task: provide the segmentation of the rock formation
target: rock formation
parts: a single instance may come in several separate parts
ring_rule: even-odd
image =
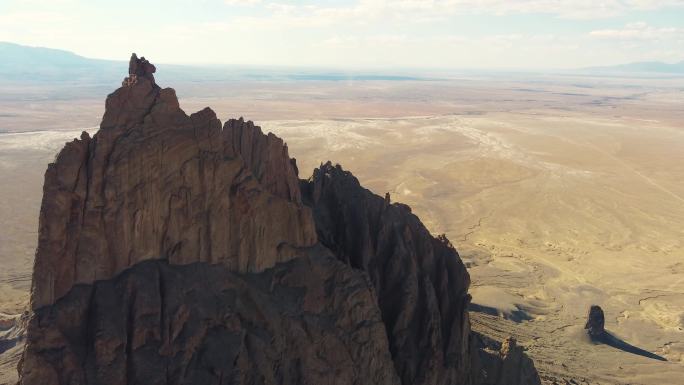
[[[313,177],[302,185],[306,203],[313,207],[319,241],[340,259],[354,268],[367,272],[375,289],[386,326],[392,355],[403,384],[445,384],[464,383],[469,373],[468,337],[470,329],[467,316],[469,276],[455,249],[445,240],[433,238],[408,206],[399,203],[389,204],[389,199],[380,197],[361,187],[357,179],[340,167],[327,163],[314,171]]]
[[[32,339],[40,338],[42,345],[29,344],[23,366],[22,380],[24,384],[273,384],[346,384],[363,383],[400,385],[390,357],[380,312],[375,305],[373,293],[365,277],[324,254],[318,256],[297,258],[260,274],[234,274],[224,266],[199,263],[180,266],[157,260],[139,263],[114,279],[76,287],[52,307],[38,309],[31,326]]]
[[[661,361],[667,361],[667,359],[654,353],[630,344],[615,336],[605,329],[605,318],[604,313],[601,307],[597,305],[592,305],[589,310],[587,322],[585,328],[591,340],[595,343],[601,343],[629,353]]]
[[[129,61],[129,76],[124,79],[122,86],[131,86],[137,83],[138,79],[148,79],[151,83],[156,85],[155,80],[153,75],[156,71],[156,67],[151,63],[143,57],[139,58],[133,53]]]
[[[120,88],[107,98],[105,114],[99,132],[91,139],[85,132],[80,139],[67,144],[46,172],[39,227],[39,242],[35,261],[32,300],[33,309],[52,304],[76,284],[86,284],[110,278],[141,261],[161,258],[177,264],[196,262],[222,263],[234,271],[256,272],[292,258],[299,248],[315,245],[316,236],[310,209],[302,205],[296,175],[283,142],[273,135],[265,136],[251,123],[240,120],[227,122],[223,130],[213,111],[206,109],[188,116],[181,110],[173,89],[157,90],[149,80],[142,78],[135,86]]]
[[[590,336],[590,337],[595,338],[603,336],[606,333],[604,323],[605,325],[605,320],[604,313],[601,307],[597,305],[592,305],[589,311],[587,321],[585,328]]]
[[[526,356],[521,346],[517,345],[515,338],[510,337],[501,343],[491,340],[481,335],[473,333],[473,372],[476,377],[473,383],[484,385],[523,385],[527,384],[532,385],[541,385],[541,380],[536,370],[533,362],[530,358]]]
[[[134,55],[130,66],[135,79],[108,96],[101,128],[92,138],[85,134],[66,145],[46,172],[31,299],[32,315],[27,327],[27,344],[20,368],[20,384],[122,384],[480,384],[482,378],[467,314],[469,277],[455,249],[445,237],[433,238],[406,204],[393,203],[362,188],[350,173],[330,163],[321,166],[308,181],[299,181],[297,167],[282,140],[241,119],[228,121],[223,127],[210,108],[188,116],[180,108],[174,90],[158,88],[151,75],[155,67]],[[512,343],[494,362],[519,385],[530,376],[515,370],[525,355]]]

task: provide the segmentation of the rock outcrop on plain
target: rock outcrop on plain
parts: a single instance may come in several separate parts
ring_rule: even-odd
[[[661,361],[667,361],[666,358],[628,343],[612,334],[605,329],[605,316],[602,308],[597,305],[592,305],[589,310],[588,317],[585,327],[592,342],[605,344],[607,345],[626,352],[653,359]]]
[[[230,120],[223,126],[209,108],[188,116],[181,110],[173,89],[160,89],[149,76],[137,76],[109,96],[100,130],[92,138],[85,134],[66,145],[46,172],[31,300],[32,315],[27,327],[27,344],[20,367],[20,385],[113,384],[483,384],[467,311],[469,276],[455,249],[445,237],[432,237],[409,207],[366,191],[350,173],[330,163],[321,166],[308,181],[299,181],[297,167],[282,140],[243,120]],[[511,343],[493,363],[520,385],[529,377],[515,370],[524,353]]]
[[[602,336],[606,333],[605,328],[605,318],[604,313],[601,307],[597,305],[592,305],[589,310],[586,323],[584,328],[586,329],[589,336],[593,338],[597,338]]]

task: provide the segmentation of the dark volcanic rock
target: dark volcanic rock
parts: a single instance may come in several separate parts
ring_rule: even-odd
[[[533,362],[524,352],[522,347],[517,345],[515,338],[510,337],[501,343],[496,342],[476,333],[473,333],[472,343],[474,348],[473,355],[473,369],[474,383],[482,385],[541,385],[541,380],[537,372]]]
[[[143,79],[108,96],[101,128],[93,138],[84,133],[80,139],[67,144],[46,172],[40,219],[39,241],[34,268],[32,303],[33,309],[51,304],[76,284],[108,279],[142,260],[164,258],[175,264],[198,262],[222,263],[237,272],[259,271],[294,257],[298,248],[313,246],[317,241],[310,209],[302,205],[297,178],[283,141],[273,135],[266,136],[250,122],[230,121],[222,128],[213,111],[207,108],[189,116],[181,110],[173,89],[157,89],[149,80]]]
[[[145,77],[154,82],[154,79],[153,75],[156,71],[156,67],[151,63],[143,57],[139,58],[137,56],[134,52],[130,58],[129,65],[129,75],[136,75],[141,78]]]
[[[23,365],[22,384],[98,384],[102,385],[137,384],[292,384],[400,384],[390,356],[380,313],[375,305],[373,290],[365,275],[339,262],[332,257],[303,257],[256,274],[235,274],[220,266],[198,263],[182,266],[174,266],[162,261],[147,261],[136,265],[114,279],[78,286],[54,305],[38,310],[31,321],[32,343],[28,345]]]
[[[405,204],[389,204],[389,199],[378,196],[363,188],[355,177],[338,166],[327,163],[314,171],[313,177],[303,184],[304,201],[313,207],[319,241],[331,250],[341,260],[353,267],[367,272],[376,290],[390,344],[390,349],[398,372],[404,384],[460,384],[469,382],[470,362],[468,341],[470,329],[467,312],[469,276],[456,251],[445,238],[434,238]]]
[[[33,314],[27,326],[26,348],[20,366],[20,385],[193,384],[404,384],[480,384],[482,378],[467,314],[469,277],[455,249],[445,237],[432,237],[409,207],[372,194],[339,166],[323,165],[309,181],[299,181],[297,167],[282,140],[241,119],[228,121],[223,127],[209,107],[189,116],[180,108],[174,89],[160,89],[153,81],[154,66],[133,55],[126,84],[108,96],[100,130],[91,138],[87,133],[66,145],[46,171],[31,298]],[[521,349],[510,343],[488,362],[499,368],[501,383],[526,384],[530,368]]]
[[[130,86],[136,84],[139,79],[145,79],[149,80],[153,84],[155,84],[154,74],[157,68],[144,57],[138,58],[134,52],[129,61],[129,76],[125,78],[122,85],[125,86]]]
[[[595,343],[602,343],[623,351],[645,357],[662,361],[667,361],[667,359],[654,353],[630,344],[615,336],[605,329],[605,318],[604,313],[601,307],[597,305],[592,305],[589,310],[588,319],[585,328],[592,341]]]
[[[606,333],[605,328],[605,319],[603,311],[601,307],[596,305],[592,305],[589,310],[587,322],[585,328],[590,336],[594,338],[602,336]]]

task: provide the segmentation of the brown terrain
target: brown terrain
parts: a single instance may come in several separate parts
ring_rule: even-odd
[[[286,336],[267,347],[237,347],[234,355],[264,354],[264,363],[283,352],[283,346],[304,344],[325,360],[304,363],[309,376],[337,366],[344,384],[365,376],[348,364],[365,359],[366,350],[341,359],[332,346],[350,346],[351,342],[335,332],[360,320],[386,320],[395,288],[382,282],[382,276],[407,286],[411,280],[378,268],[384,254],[369,253],[364,241],[377,246],[377,235],[388,231],[371,222],[357,228],[365,213],[382,210],[387,201],[379,197],[354,199],[348,204],[317,186],[322,175],[328,175],[344,189],[356,181],[333,165],[320,165],[328,160],[341,163],[372,191],[408,205],[432,234],[445,234],[458,248],[471,278],[471,306],[472,348],[482,343],[509,355],[508,363],[525,360],[511,335],[528,350],[544,383],[676,384],[684,373],[684,197],[684,113],[681,109],[684,81],[677,79],[634,79],[559,77],[495,80],[473,76],[435,82],[346,82],[181,84],[176,87],[184,108],[198,111],[211,104],[220,116],[247,116],[287,141],[302,178],[318,167],[312,180],[294,188],[292,182],[265,181],[272,167],[244,166],[256,179],[256,189],[283,200],[286,213],[311,209],[317,240],[336,257],[316,257],[310,252],[268,270],[274,263],[291,259],[312,243],[309,235],[267,234],[274,239],[296,239],[292,247],[261,250],[265,257],[250,262],[251,252],[222,255],[202,237],[211,226],[212,198],[210,190],[188,195],[202,197],[178,220],[170,236],[162,237],[153,212],[130,210],[145,202],[149,210],[158,210],[146,185],[107,183],[107,193],[91,199],[113,199],[104,223],[128,223],[150,232],[145,237],[128,239],[92,224],[70,247],[59,246],[71,261],[97,259],[93,265],[58,272],[61,278],[36,289],[37,304],[50,304],[74,284],[105,280],[73,290],[58,305],[72,308],[66,324],[78,325],[104,319],[106,314],[132,312],[128,320],[148,331],[132,337],[141,354],[131,360],[159,360],[158,344],[181,351],[197,341],[183,336],[173,341],[173,310],[193,305],[196,312],[226,326],[214,340],[232,341],[236,338],[258,338],[265,331]],[[4,230],[0,235],[0,280],[3,350],[0,360],[0,383],[16,381],[14,367],[23,347],[17,332],[26,321],[32,263],[38,241],[38,222],[44,170],[64,143],[97,125],[102,112],[101,102],[94,99],[26,102],[2,100],[0,111],[0,191],[4,202],[0,209]],[[390,351],[373,362],[373,372],[395,366],[399,380],[417,379],[421,369],[443,356],[444,378],[462,378],[464,371],[501,373],[501,360],[474,364],[466,371],[460,353],[435,345],[433,355],[412,356],[411,343],[433,340],[423,335],[405,336],[406,330],[427,332],[427,327],[385,327],[388,344],[378,343],[378,324],[371,322],[358,329],[372,352]],[[137,155],[115,155],[116,167],[87,163],[113,180],[143,180],[181,173],[178,164],[155,168],[155,128],[127,138]],[[378,295],[378,307],[368,306],[367,290],[327,293],[341,300],[315,312],[331,315],[334,327],[307,319],[311,334],[299,340],[297,319],[322,303],[314,288],[328,287],[307,273],[313,269],[318,278],[366,285]],[[103,324],[105,340],[85,338],[68,341],[76,363],[91,357],[83,354],[98,345],[104,356],[127,344],[126,336],[114,333],[128,324]],[[211,162],[211,152],[244,151],[223,138],[218,149],[181,130],[173,134],[197,144],[173,152],[194,162]],[[197,297],[166,294],[191,286],[177,278],[213,275],[226,286],[194,289],[215,296],[214,305],[201,303]],[[605,314],[605,329],[623,345],[591,340],[584,329],[590,304],[599,304]],[[440,307],[440,318],[415,310],[423,318],[389,317],[397,321],[433,326],[440,330],[460,318]],[[216,116],[204,114],[176,117],[161,126],[212,127]],[[333,207],[359,207],[361,201],[370,206],[366,210],[345,212],[340,218],[354,218],[353,225],[328,220]],[[207,177],[189,172],[187,180],[170,180],[169,189],[188,189]],[[95,317],[82,316],[89,305],[85,298],[114,304]],[[170,291],[155,291],[136,302],[133,292],[165,282]],[[222,129],[224,133],[255,129],[238,119]],[[191,366],[198,374],[212,362],[211,345],[206,356]],[[237,294],[264,299],[256,305],[231,303]],[[69,145],[72,157],[84,156],[77,147],[95,139],[86,137]],[[405,206],[392,204],[389,214],[412,219]],[[458,290],[434,291],[435,299],[464,295]],[[124,174],[118,162],[137,162],[136,173]],[[158,108],[173,111],[178,105],[166,90],[166,101]],[[237,315],[255,326],[247,332],[233,319]],[[210,310],[217,303],[226,303],[232,315]],[[113,245],[97,255],[86,254],[101,243]],[[439,334],[450,346],[464,348],[463,342]],[[254,369],[239,360],[234,366],[241,374]],[[365,284],[353,272],[364,269],[371,280]],[[181,358],[165,368],[191,368]],[[164,255],[171,264],[152,261],[129,265]],[[221,177],[227,185],[252,182]],[[273,287],[284,296],[270,304]],[[225,235],[225,245],[236,251],[232,236]],[[302,285],[312,288],[302,295],[291,290]],[[84,214],[100,206],[83,202]],[[405,267],[420,288],[420,275]],[[360,314],[343,310],[356,302]],[[208,272],[205,261],[222,266]],[[169,304],[164,310],[146,301]],[[267,322],[256,316],[270,310]],[[305,341],[329,341],[330,347]],[[186,323],[198,322],[190,311]],[[301,202],[290,194],[301,190]],[[98,368],[97,356],[87,365]],[[106,144],[106,133],[96,138]],[[353,190],[365,198],[365,190]]]

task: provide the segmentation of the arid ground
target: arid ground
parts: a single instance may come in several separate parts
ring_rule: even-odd
[[[409,204],[433,233],[446,233],[468,265],[472,277],[473,329],[497,336],[515,335],[528,349],[545,383],[678,384],[684,376],[684,108],[684,78],[638,79],[529,75],[471,76],[429,81],[248,82],[176,84],[176,89],[186,113],[211,105],[221,119],[244,116],[285,139],[304,179],[321,162],[332,160],[355,174],[366,187],[380,195],[389,192],[392,200]],[[106,91],[69,89],[64,97],[55,89],[8,87],[0,99],[0,294],[0,338],[11,331],[12,320],[25,309],[28,299],[44,170],[61,146],[84,130],[94,131],[102,114]],[[591,303],[604,307],[607,330],[622,341],[667,359],[662,361],[590,342],[582,329]],[[0,383],[10,383],[17,376],[13,368],[21,350],[21,345],[0,347]]]

